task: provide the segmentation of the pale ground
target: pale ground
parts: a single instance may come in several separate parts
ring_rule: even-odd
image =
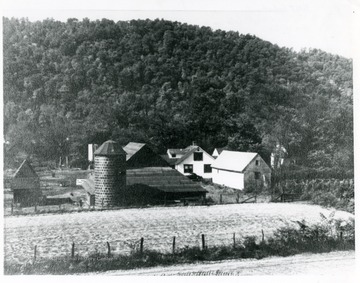
[[[342,251],[320,254],[303,254],[287,257],[274,257],[257,260],[252,259],[244,260],[233,260],[196,264],[178,265],[167,267],[160,267],[130,270],[123,270],[94,273],[89,273],[85,275],[104,275],[147,276],[215,276],[252,276],[275,275],[295,275],[341,277],[342,282],[347,282],[346,278],[353,278],[355,275],[355,251]]]
[[[275,229],[288,224],[295,225],[292,221],[300,221],[304,219],[310,224],[321,221],[320,211],[327,217],[332,211],[313,205],[286,203],[258,203],[256,204],[244,204],[205,206],[179,207],[157,207],[141,209],[127,209],[112,211],[101,211],[46,215],[4,217],[5,260],[23,262],[32,261],[34,253],[34,246],[37,245],[37,258],[47,258],[70,254],[72,242],[75,242],[75,254],[85,255],[97,251],[103,253],[107,252],[106,242],[109,241],[113,254],[129,253],[134,246],[138,247],[139,239],[144,236],[144,249],[150,249],[165,252],[171,252],[173,236],[176,236],[176,247],[201,246],[201,234],[205,234],[206,242],[208,246],[225,244],[230,246],[233,242],[233,233],[236,233],[236,241],[241,241],[244,236],[257,236],[260,240],[263,230],[266,238],[271,236]],[[352,214],[338,211],[334,216],[340,218],[353,218]]]

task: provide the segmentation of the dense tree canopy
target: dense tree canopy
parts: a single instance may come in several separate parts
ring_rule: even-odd
[[[105,19],[97,21],[70,19],[65,23],[49,19],[43,21],[31,22],[25,19],[4,19],[4,129],[6,158],[11,159],[21,152],[46,160],[55,160],[67,154],[74,154],[81,158],[86,158],[86,143],[100,143],[111,137],[124,145],[129,141],[146,142],[162,153],[169,147],[184,147],[195,141],[205,149],[226,146],[234,150],[257,151],[267,158],[277,144],[285,147],[290,158],[305,166],[321,168],[337,166],[351,168],[353,163],[352,60],[314,49],[297,52],[287,48],[282,48],[251,35],[240,35],[236,32],[229,32],[163,20],[138,20],[113,22]]]

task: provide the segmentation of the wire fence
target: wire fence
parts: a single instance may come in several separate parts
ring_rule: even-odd
[[[50,244],[39,241],[39,239],[34,239],[31,245],[23,246],[14,243],[5,245],[5,261],[22,263],[31,262],[41,259],[48,259],[58,257],[85,257],[98,254],[109,255],[129,255],[135,252],[143,252],[149,250],[164,253],[175,253],[181,251],[182,249],[195,248],[205,249],[213,247],[226,246],[232,247],[241,245],[245,238],[239,231],[232,233],[225,233],[207,234],[197,233],[187,236],[157,237],[152,236],[136,238],[128,238],[125,240],[115,239],[99,241],[100,240],[88,240],[60,241]],[[261,230],[256,237],[257,241],[265,240],[267,236],[271,236],[273,232]]]

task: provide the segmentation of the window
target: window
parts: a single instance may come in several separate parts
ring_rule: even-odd
[[[254,178],[257,180],[259,180],[261,175],[260,172],[254,172]]]
[[[204,164],[204,173],[211,173],[212,171],[212,169],[211,164]]]
[[[194,161],[202,161],[203,159],[203,152],[194,152]]]
[[[184,173],[193,173],[193,165],[189,164],[184,164]]]
[[[172,153],[171,156],[173,158],[177,157],[175,156],[177,155]]]
[[[256,166],[259,166],[259,160],[256,160]]]

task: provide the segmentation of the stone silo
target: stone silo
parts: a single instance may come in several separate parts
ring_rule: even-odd
[[[95,169],[94,167],[95,175],[95,205],[99,207],[106,206],[116,206],[121,204],[124,190],[126,186],[126,153],[118,143],[110,140],[102,144],[94,153],[95,159]]]

